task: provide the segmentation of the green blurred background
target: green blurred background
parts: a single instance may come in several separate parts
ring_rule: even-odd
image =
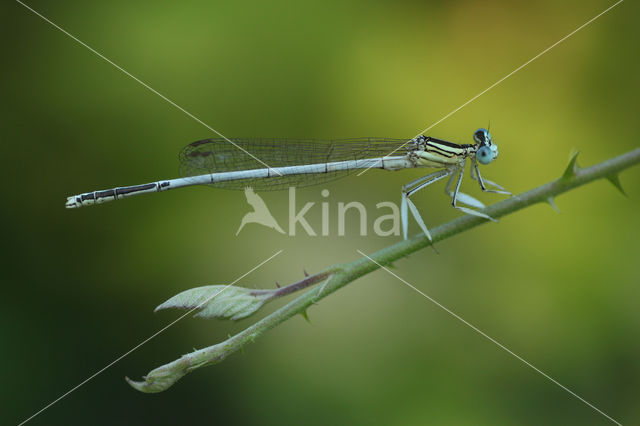
[[[337,237],[335,220],[331,237],[285,236],[253,224],[235,236],[241,218],[249,209],[242,192],[193,188],[76,210],[63,209],[66,195],[177,176],[177,152],[187,143],[215,135],[17,3],[1,5],[4,58],[2,70],[3,233],[2,278],[2,425],[20,422],[179,316],[179,312],[152,313],[155,306],[174,294],[197,285],[229,283],[280,249],[284,252],[237,284],[252,288],[299,280],[303,269],[313,272],[389,245],[398,238],[360,237],[354,220],[345,237]],[[411,137],[612,4],[608,1],[476,2],[277,1],[37,2],[31,6],[226,136],[270,136],[336,138],[367,136]],[[214,344],[253,323],[265,313],[235,323],[184,319],[34,419],[30,424],[383,424],[387,425],[606,424],[605,418],[381,270],[353,283],[309,310],[311,324],[296,316],[221,364],[191,373],[166,393],[145,396],[129,388],[123,376],[135,378],[194,349]],[[440,256],[426,249],[396,263],[396,273],[622,423],[640,423],[640,298],[638,266],[640,167],[620,175],[630,198],[625,199],[604,180],[557,198],[562,214],[538,205],[439,244]],[[483,174],[517,193],[559,177],[573,148],[580,149],[579,163],[590,165],[638,147],[639,129],[638,4],[624,3],[431,130],[429,135],[469,143],[474,129],[490,124],[501,155]],[[309,222],[320,228],[319,202],[330,201],[334,221],[337,202],[361,201],[375,214],[375,203],[399,200],[399,187],[422,172],[374,172],[298,191],[298,203],[317,202]],[[431,227],[458,216],[439,187],[420,194],[415,201]],[[260,194],[282,224],[288,216],[287,192]],[[489,204],[504,197],[480,193],[468,179],[464,189]],[[319,195],[324,187],[332,193],[326,200]]]

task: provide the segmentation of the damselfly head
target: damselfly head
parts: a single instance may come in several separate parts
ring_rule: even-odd
[[[492,139],[490,134],[488,130],[483,128],[480,128],[474,132],[473,138],[476,143],[481,146],[488,145],[492,145]]]
[[[488,164],[495,159],[498,155],[498,149],[496,145],[492,143],[492,138],[488,130],[483,128],[480,128],[474,132],[474,139],[478,147],[476,153],[476,157],[477,161],[484,165]]]

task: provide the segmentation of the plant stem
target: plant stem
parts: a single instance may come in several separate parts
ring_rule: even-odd
[[[258,296],[264,294],[269,294],[269,300],[274,299],[288,295],[323,281],[335,272],[335,268],[332,267],[311,276],[307,276],[303,279],[295,283],[273,290],[260,290],[260,289],[252,291],[251,294]]]
[[[165,390],[186,374],[201,367],[218,363],[262,334],[297,314],[305,314],[308,307],[358,278],[379,268],[378,264],[387,265],[420,249],[432,244],[423,233],[397,243],[369,255],[377,264],[365,257],[346,264],[337,264],[319,273],[291,286],[282,288],[283,294],[298,290],[328,277],[323,285],[314,287],[287,304],[241,332],[218,344],[184,355],[180,358],[150,372],[142,383],[126,379],[133,387],[143,392],[159,392]],[[621,171],[640,162],[640,147],[627,153],[585,169],[577,168],[574,155],[562,177],[551,182],[487,207],[482,211],[495,219],[541,202],[547,202],[553,205],[553,197],[598,179],[607,178],[621,191],[617,175]],[[431,232],[434,243],[448,238],[487,222],[489,220],[476,216],[466,215],[434,228]]]

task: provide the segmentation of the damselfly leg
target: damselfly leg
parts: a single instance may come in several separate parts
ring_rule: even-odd
[[[445,193],[451,197],[453,207],[465,213],[497,222],[495,219],[486,214],[473,209],[458,205],[458,203],[464,204],[481,210],[485,205],[475,198],[467,194],[460,192],[460,189],[464,174],[466,159],[463,159],[460,163],[422,177],[402,186],[401,214],[401,220],[404,239],[407,239],[408,231],[408,213],[409,211],[429,240],[432,241],[432,237],[417,208],[410,198],[414,194],[424,188],[448,176],[449,179],[445,188]],[[494,182],[484,179],[481,175],[476,161],[472,160],[470,171],[472,179],[478,182],[482,191],[487,192],[511,195],[511,193],[507,191],[501,186]],[[487,186],[491,186],[498,189],[488,189]]]
[[[407,239],[408,229],[408,216],[407,207],[408,207],[417,223],[430,241],[432,241],[431,236],[415,205],[409,198],[414,194],[425,187],[446,177],[453,173],[453,170],[449,169],[443,169],[415,180],[407,184],[402,187],[401,210],[401,221],[403,229],[403,236],[405,240]]]
[[[457,205],[458,197],[462,194],[458,192],[463,179],[464,173],[464,167],[467,160],[463,160],[460,166],[453,175],[452,178],[458,176],[455,188],[452,195],[452,206],[457,209],[465,213],[476,216],[481,217],[497,222],[496,220],[485,214],[472,209],[460,206]],[[473,198],[468,196],[466,197]]]
[[[460,202],[469,206],[481,209],[486,206],[481,202],[475,198],[467,194],[458,191],[456,195],[455,195],[457,202]],[[454,196],[454,191],[451,189],[458,173],[452,173],[450,178],[445,188],[445,193],[453,198]],[[464,165],[460,170],[460,174],[464,173]]]
[[[472,179],[478,181],[479,184],[482,191],[486,192],[502,194],[509,195],[514,195],[498,184],[494,182],[485,179],[481,176],[480,171],[478,165],[476,161],[472,161],[472,166],[470,172]],[[488,185],[492,186],[498,189],[488,189],[487,186]]]

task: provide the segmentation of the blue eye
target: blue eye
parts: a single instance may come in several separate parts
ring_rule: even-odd
[[[489,146],[484,146],[479,148],[476,154],[477,161],[485,165],[490,163],[494,158],[494,154]]]

